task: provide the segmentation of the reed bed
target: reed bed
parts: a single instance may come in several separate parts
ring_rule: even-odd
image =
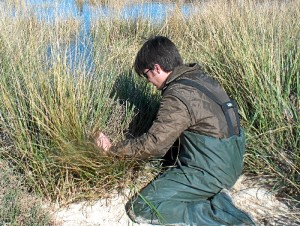
[[[112,189],[121,188],[133,174],[132,168],[136,165],[135,161],[126,159],[118,159],[111,156],[105,156],[95,147],[92,141],[94,131],[101,130],[110,135],[114,143],[122,138],[122,131],[127,128],[134,114],[133,107],[125,100],[121,103],[112,93],[115,81],[119,72],[111,68],[105,70],[101,65],[105,65],[106,62],[94,60],[95,65],[93,69],[85,65],[86,57],[92,53],[85,51],[81,52],[77,50],[79,42],[79,33],[69,30],[61,29],[67,27],[62,23],[56,23],[50,25],[22,14],[16,20],[8,21],[6,17],[1,20],[0,50],[1,62],[0,92],[1,100],[0,108],[1,132],[8,139],[2,140],[2,146],[12,146],[13,148],[1,150],[1,156],[16,166],[25,176],[27,185],[39,193],[52,200],[73,201],[78,198],[91,197],[105,197]],[[70,38],[66,38],[66,31]]]
[[[199,62],[204,62],[205,66],[224,86],[239,103],[242,122],[247,132],[247,140],[246,171],[258,174],[265,174],[274,176],[275,180],[273,184],[275,189],[286,195],[290,195],[299,198],[300,172],[299,156],[300,152],[300,126],[299,122],[300,110],[300,57],[299,52],[300,36],[299,21],[298,17],[300,1],[281,2],[277,1],[264,1],[257,3],[250,1],[230,3],[222,5],[208,5],[208,10],[204,15],[204,19],[198,20],[196,26],[188,28],[190,39],[195,40],[194,46],[200,46]],[[194,27],[202,27],[205,32],[193,31]]]
[[[160,94],[133,73],[132,68],[135,54],[147,37],[155,35],[165,35],[171,38],[177,45],[186,62],[197,62],[223,85],[233,98],[237,100],[243,126],[247,136],[247,148],[245,160],[245,173],[270,176],[272,180],[267,182],[281,194],[299,199],[300,189],[299,159],[300,133],[299,119],[300,103],[300,62],[299,52],[300,32],[299,28],[300,8],[300,1],[211,1],[200,3],[194,3],[193,8],[199,10],[187,16],[180,11],[181,4],[176,5],[163,21],[155,23],[141,16],[133,19],[123,19],[118,15],[93,21],[91,25],[91,34],[84,40],[83,51],[77,51],[82,41],[79,29],[70,29],[67,23],[63,25],[59,22],[52,24],[37,20],[34,16],[26,17],[21,15],[15,20],[0,18],[0,71],[1,75],[0,92],[0,118],[1,132],[8,137],[2,145],[12,146],[11,151],[2,151],[1,155],[15,164],[25,176],[28,185],[49,198],[67,201],[72,201],[79,198],[96,198],[108,196],[112,189],[126,187],[139,171],[135,170],[138,165],[143,168],[145,164],[133,160],[101,155],[92,142],[92,134],[99,129],[110,135],[114,143],[125,137],[134,137],[146,131],[156,113]],[[72,17],[68,23],[72,24],[81,24]],[[91,59],[92,63],[86,63]]]

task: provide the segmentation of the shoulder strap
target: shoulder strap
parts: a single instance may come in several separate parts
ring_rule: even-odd
[[[205,87],[198,83],[191,80],[185,79],[180,79],[175,81],[177,82],[175,83],[179,83],[184,85],[191,86],[197,89],[203,93],[212,100],[220,106],[224,114],[228,127],[228,131],[230,136],[232,136],[235,134],[232,121],[229,114],[228,110],[232,108],[234,110],[235,116],[237,123],[239,131],[240,129],[240,122],[238,113],[237,106],[236,102],[233,100],[228,101],[223,103],[223,101],[222,103],[218,97],[217,97],[210,91]]]

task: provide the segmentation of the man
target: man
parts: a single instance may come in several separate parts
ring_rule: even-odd
[[[239,118],[235,104],[228,96],[219,83],[204,73],[197,64],[184,65],[177,48],[167,37],[158,36],[147,40],[137,54],[134,66],[137,74],[142,75],[162,92],[162,98],[157,116],[148,132],[137,138],[123,141],[115,146],[111,146],[109,138],[102,133],[98,134],[95,141],[97,145],[106,151],[119,155],[144,159],[164,156],[179,137],[180,148],[175,167],[170,168],[153,181],[128,203],[127,208],[128,213],[132,220],[139,223],[189,225],[219,225],[254,224],[249,216],[235,207],[232,203],[230,198],[223,189],[232,187],[242,171],[244,151],[245,147],[244,134],[239,124]]]

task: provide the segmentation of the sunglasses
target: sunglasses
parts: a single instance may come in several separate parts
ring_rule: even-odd
[[[143,72],[143,76],[146,78],[148,78],[148,77],[147,73],[151,70],[153,69],[148,69],[147,71]]]

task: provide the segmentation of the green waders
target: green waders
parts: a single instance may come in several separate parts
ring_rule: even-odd
[[[254,223],[248,215],[234,206],[230,198],[222,189],[232,187],[242,172],[243,164],[243,158],[245,147],[245,139],[243,130],[240,130],[240,136],[234,135],[225,139],[220,139],[206,136],[186,131],[180,136],[180,151],[176,167],[170,168],[147,186],[134,198],[128,202],[127,207],[128,214],[133,221],[140,223],[145,223],[169,225],[254,225]]]
[[[244,146],[244,136],[242,132],[240,136],[233,136],[227,139],[217,139],[189,132],[184,132],[181,138],[182,142],[182,147],[179,158],[179,163],[177,167],[170,168],[140,192],[139,195],[130,201],[127,206],[128,213],[132,220],[139,223],[189,225],[253,225],[254,223],[249,216],[237,208],[232,204],[231,199],[227,194],[220,191],[224,188],[229,188],[234,184],[241,172]],[[209,172],[205,169],[211,169]]]

